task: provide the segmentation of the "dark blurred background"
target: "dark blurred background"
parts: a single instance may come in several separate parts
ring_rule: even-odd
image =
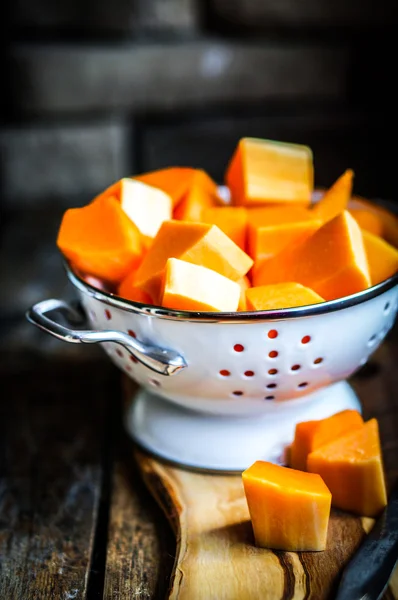
[[[14,343],[34,347],[37,334],[20,319],[28,305],[51,295],[70,295],[54,240],[63,210],[86,202],[119,177],[168,165],[202,166],[221,183],[226,164],[240,136],[254,136],[310,144],[315,154],[316,185],[327,186],[349,166],[356,172],[355,193],[396,201],[396,52],[397,0],[114,0],[14,0],[2,22],[5,43],[0,146],[2,161],[1,198],[1,318],[6,334],[2,339],[7,351]],[[50,339],[43,345],[52,351],[59,346]]]

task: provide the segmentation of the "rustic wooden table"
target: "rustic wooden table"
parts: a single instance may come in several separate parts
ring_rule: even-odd
[[[64,359],[62,355],[46,356],[2,353],[0,364],[3,391],[0,406],[0,600],[61,599],[149,599],[166,597],[176,551],[176,542],[167,520],[144,485],[134,459],[134,447],[122,428],[122,383],[119,373],[99,352],[88,359],[81,348]],[[380,426],[385,464],[389,486],[398,476],[398,332],[396,328],[364,368],[352,380],[363,402],[365,417],[377,416]],[[398,596],[398,575],[395,571],[385,596],[386,600]]]

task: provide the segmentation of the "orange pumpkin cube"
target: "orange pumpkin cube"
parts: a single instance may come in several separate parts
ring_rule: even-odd
[[[321,297],[312,290],[297,283],[282,283],[256,287],[252,287],[246,291],[246,301],[247,311],[273,310],[308,305],[323,302],[323,298]]]
[[[349,213],[352,215],[359,225],[362,230],[366,230],[375,235],[382,237],[383,233],[383,224],[380,216],[367,210],[359,209],[349,209]]]
[[[240,287],[238,283],[234,282],[210,269],[173,258],[168,258],[166,265],[161,294],[161,305],[172,309],[190,311],[209,311],[232,312],[237,311],[240,293]]]
[[[290,551],[323,551],[326,546],[328,525],[331,505],[331,494],[321,477],[262,461],[257,461],[242,473],[243,483],[253,528],[256,545],[262,547]]]
[[[134,270],[127,275],[122,281],[118,287],[117,293],[121,297],[125,299],[144,304],[153,304],[152,299],[146,292],[135,286],[136,271]]]
[[[292,468],[304,471],[307,471],[307,458],[310,453],[330,442],[353,430],[363,426],[363,420],[359,412],[354,410],[344,410],[324,419],[303,422],[296,424],[294,440],[290,447],[289,464]]]
[[[352,192],[354,174],[352,170],[346,170],[337,180],[325,193],[321,200],[316,203],[312,209],[314,216],[320,219],[324,223],[333,219],[347,209]]]
[[[280,253],[269,260],[257,261],[254,267],[252,280],[254,286],[294,281],[310,288],[326,300],[331,300],[352,294],[367,289],[370,285],[370,278],[367,259],[361,229],[349,212],[345,211],[321,227],[310,237],[298,246],[292,248],[288,247]]]
[[[168,167],[166,168],[157,170],[135,176],[134,179],[155,187],[163,191],[171,197],[173,205],[173,207],[177,206],[187,192],[191,184],[193,173],[195,169],[188,167]]]
[[[141,234],[136,226],[123,211],[118,200],[111,196],[103,195],[85,207],[67,210],[63,217],[57,239],[57,245],[66,258],[70,260],[76,268],[87,274],[97,277],[111,283],[118,283],[132,270],[138,265],[142,258],[144,250]]]
[[[379,218],[382,224],[382,232],[381,237],[394,247],[398,247],[398,217],[394,214],[383,207],[358,196],[354,196],[350,202],[349,209],[360,209],[371,213]]]
[[[264,204],[284,203],[288,202],[309,205],[313,188],[313,174],[312,151],[306,146],[253,138],[241,138],[228,166],[225,176],[225,181],[231,192],[232,203],[236,205],[258,206]]]
[[[322,446],[307,456],[307,467],[309,472],[319,474],[325,482],[332,494],[332,503],[335,507],[367,517],[376,517],[386,505],[387,499],[377,419],[371,419],[362,426],[330,443]]]
[[[369,267],[371,283],[375,285],[387,279],[395,274],[398,270],[398,250],[379,237],[367,231],[363,231],[363,238]]]
[[[238,311],[247,311],[246,292],[251,286],[250,280],[247,276],[243,276],[237,283],[239,284],[240,288],[240,296],[239,300]]]
[[[249,270],[253,263],[250,257],[228,238],[217,226],[201,223],[182,222],[173,220],[163,223],[149,250],[137,271],[135,282],[136,286],[147,292],[156,303],[158,300],[164,271],[168,258],[175,258],[209,268],[234,281],[241,279]]]
[[[123,178],[120,182],[120,201],[122,209],[137,227],[143,236],[150,239],[154,238],[163,222],[172,218],[172,202],[170,196],[161,190],[136,180],[128,178]]]
[[[252,258],[256,260],[268,259],[282,251],[286,247],[294,245],[303,241],[314,233],[323,223],[314,217],[311,211],[303,207],[293,206],[289,208],[285,207],[272,207],[253,209],[248,210],[248,251]]]
[[[232,207],[228,206],[222,207],[214,207],[204,208],[201,215],[201,221],[207,223],[216,225],[236,244],[245,251],[246,245],[247,215],[247,210],[243,207]]]
[[[173,211],[173,219],[182,221],[197,222],[203,221],[202,216],[203,210],[209,207],[213,207],[215,204],[215,198],[199,186],[192,186],[177,208]]]

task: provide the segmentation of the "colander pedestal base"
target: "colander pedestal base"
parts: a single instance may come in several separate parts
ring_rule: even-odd
[[[292,442],[296,423],[307,420],[324,418],[345,409],[361,410],[358,398],[348,382],[338,382],[302,398],[284,402],[280,405],[270,404],[269,409],[265,414],[247,417],[216,416],[189,410],[156,396],[144,390],[138,392],[126,414],[126,428],[136,442],[151,453],[174,463],[188,467],[210,471],[242,471],[258,459],[284,464],[286,446]]]

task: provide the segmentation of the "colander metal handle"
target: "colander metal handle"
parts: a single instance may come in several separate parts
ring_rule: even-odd
[[[40,302],[31,307],[26,314],[27,320],[41,329],[61,340],[72,343],[86,343],[113,342],[121,345],[141,363],[157,373],[168,376],[176,374],[187,366],[186,362],[182,356],[174,350],[161,348],[143,343],[123,332],[115,330],[97,330],[73,329],[61,324],[55,317],[66,319],[67,325],[84,327],[84,317],[81,311],[62,300],[56,299],[49,299]],[[47,315],[54,313],[52,318]]]

